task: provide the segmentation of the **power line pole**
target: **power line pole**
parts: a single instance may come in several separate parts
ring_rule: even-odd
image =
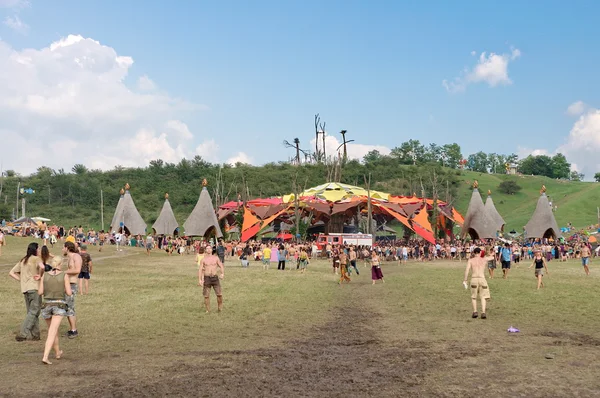
[[[103,191],[101,188],[101,210],[101,229],[103,232],[104,228],[104,221],[103,204]]]

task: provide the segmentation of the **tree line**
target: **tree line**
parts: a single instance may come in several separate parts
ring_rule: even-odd
[[[103,196],[105,229],[119,197],[119,191],[126,182],[132,186],[132,195],[143,218],[151,225],[157,218],[165,193],[169,193],[176,216],[182,223],[197,201],[201,188],[200,183],[204,177],[209,181],[209,190],[216,206],[232,200],[246,200],[258,197],[280,196],[332,180],[365,187],[367,183],[367,175],[371,177],[371,188],[399,195],[413,195],[433,197],[452,203],[456,194],[461,168],[483,173],[505,173],[505,164],[517,162],[517,156],[478,152],[464,159],[459,145],[455,143],[441,145],[433,144],[424,145],[418,140],[411,139],[392,149],[388,156],[376,151],[368,152],[361,161],[339,156],[330,156],[315,163],[274,162],[259,166],[238,163],[234,165],[210,163],[198,156],[175,163],[166,162],[159,159],[151,161],[146,167],[126,168],[119,166],[107,171],[88,169],[84,164],[76,164],[69,171],[42,166],[29,176],[22,176],[11,170],[5,171],[0,179],[0,219],[12,219],[23,195],[27,202],[27,215],[45,216],[63,224],[74,223],[101,228],[101,191]],[[530,156],[518,162],[519,171],[525,174],[541,175],[554,178],[583,179],[582,175],[570,173],[570,165],[562,154],[552,156]],[[17,195],[17,186],[35,189],[35,194]]]
[[[303,164],[299,166],[286,162],[269,163],[262,166],[255,166],[239,163],[235,165],[209,163],[197,155],[194,159],[183,159],[177,163],[166,162],[159,159],[151,161],[146,167],[126,168],[119,166],[107,171],[91,170],[80,164],[74,166],[69,171],[41,166],[32,174],[26,177],[10,171],[1,178],[0,199],[0,219],[10,220],[15,214],[16,207],[21,205],[21,197],[26,198],[26,215],[47,217],[58,224],[91,226],[101,229],[101,191],[104,204],[104,226],[107,230],[119,197],[119,191],[128,182],[131,186],[131,194],[141,215],[150,227],[158,216],[164,200],[165,193],[169,193],[169,199],[178,220],[182,224],[197,202],[201,189],[202,179],[207,178],[208,188],[215,206],[234,200],[247,200],[259,197],[280,196],[322,184],[331,179],[331,163]],[[397,159],[388,156],[361,162],[353,159],[339,165],[339,170],[335,175],[335,181],[365,187],[370,176],[371,188],[399,195],[425,195],[431,197],[435,194],[442,200],[452,201],[456,194],[460,172],[434,163],[418,165],[406,165]],[[33,194],[17,194],[18,186],[35,190]]]

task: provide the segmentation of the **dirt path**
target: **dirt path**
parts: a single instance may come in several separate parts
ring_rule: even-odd
[[[376,313],[374,300],[369,298],[370,288],[350,286],[343,295],[342,303],[350,303],[349,298],[359,305],[345,305],[331,309],[329,322],[312,330],[306,330],[306,338],[290,342],[282,347],[243,351],[210,351],[210,340],[203,344],[190,335],[190,350],[186,352],[169,352],[165,341],[165,352],[138,356],[133,353],[108,353],[102,358],[67,367],[76,371],[67,374],[61,362],[62,370],[44,384],[44,395],[66,397],[105,397],[179,396],[272,397],[307,397],[402,396],[411,397],[428,396],[424,383],[429,372],[441,369],[449,362],[474,355],[464,349],[451,350],[433,347],[421,342],[405,341],[393,346],[381,339],[378,333],[380,315]],[[23,392],[23,396],[41,392],[34,386]]]

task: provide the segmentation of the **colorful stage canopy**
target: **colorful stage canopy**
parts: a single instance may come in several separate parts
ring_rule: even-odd
[[[298,206],[303,214],[309,213],[313,214],[313,222],[327,222],[333,215],[344,214],[349,218],[358,214],[365,214],[368,208],[369,192],[363,188],[340,183],[328,183],[306,190],[298,195]],[[219,207],[218,214],[219,219],[230,217],[234,213],[243,211],[244,217],[243,224],[241,229],[242,241],[246,241],[252,238],[268,227],[275,219],[285,219],[294,217],[296,201],[293,193],[282,197],[253,199],[245,202],[239,201],[228,202]],[[373,214],[394,218],[429,242],[435,242],[432,227],[428,217],[428,211],[433,210],[434,200],[425,198],[397,196],[373,190],[370,193]],[[464,221],[463,217],[453,208],[443,201],[438,201],[437,205],[440,218],[437,222],[443,230],[447,232],[445,218],[460,224]]]

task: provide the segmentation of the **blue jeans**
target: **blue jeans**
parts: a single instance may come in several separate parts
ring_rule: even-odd
[[[357,275],[359,275],[359,271],[356,264],[356,260],[351,260],[350,262],[350,266],[348,267],[348,271],[349,275],[351,272],[351,268],[355,268],[353,269],[355,270]]]

